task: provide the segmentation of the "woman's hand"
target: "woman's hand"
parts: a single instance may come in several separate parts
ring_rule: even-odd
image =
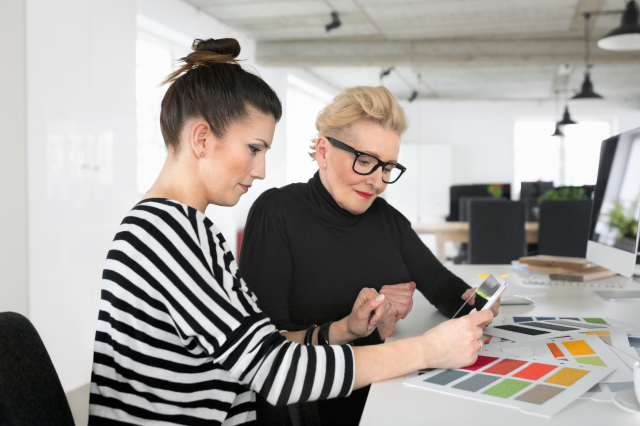
[[[396,321],[400,319],[404,319],[412,309],[413,301],[413,294],[416,288],[416,284],[413,282],[393,285],[383,285],[379,293],[385,295],[386,300],[392,304],[392,308],[396,317]]]
[[[472,307],[475,303],[475,292],[476,288],[471,288],[467,290],[466,290],[461,297],[464,300],[470,299],[468,304]],[[493,314],[494,319],[499,313],[499,308],[501,301],[499,297],[494,304],[490,309]]]
[[[422,337],[427,340],[427,358],[426,365],[430,368],[440,368],[445,369],[466,367],[473,364],[477,359],[477,353],[482,347],[480,340],[483,334],[483,324],[490,324],[493,318],[491,313],[487,310],[474,312],[463,317],[446,321],[426,332]]]
[[[376,327],[382,321],[388,321],[390,309],[389,304],[385,302],[385,296],[378,293],[375,289],[369,288],[364,288],[360,292],[354,304],[351,314],[347,317],[332,324],[329,331],[329,340],[331,344],[342,344],[354,339],[368,336]]]
[[[391,303],[385,298],[385,302],[375,311],[380,313],[380,318],[377,322],[377,327],[380,337],[383,341],[392,334],[395,328],[395,324],[398,318],[395,313]]]

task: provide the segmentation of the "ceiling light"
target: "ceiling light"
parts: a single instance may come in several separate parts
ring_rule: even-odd
[[[568,111],[568,106],[566,106],[565,109],[563,116],[563,119],[557,124],[564,125],[568,125],[577,124],[577,122],[573,121],[570,116],[569,109]]]
[[[580,92],[573,97],[572,100],[585,99],[603,99],[602,96],[594,92],[593,88],[593,84],[591,83],[589,71],[586,71],[584,80]]]
[[[417,90],[414,90],[408,100],[409,102],[413,102],[418,97],[418,93]]]
[[[640,11],[637,2],[632,0],[627,3],[626,9],[623,14],[620,26],[611,31],[598,41],[598,47],[606,50],[619,51],[623,51],[640,50]]]
[[[564,137],[564,135],[561,130],[560,128],[560,124],[558,123],[556,123],[555,130],[553,134],[550,136],[555,136]]]
[[[386,69],[383,69],[381,73],[380,74],[380,80],[382,80],[382,79],[390,74],[394,67],[392,66]]]
[[[590,49],[589,42],[589,21],[592,13],[584,13],[585,23],[585,64],[586,70],[584,76],[584,80],[580,92],[573,97],[572,100],[583,99],[603,99],[603,97],[595,92],[593,88],[593,85],[590,79],[590,73],[589,71],[591,67],[589,60]]]
[[[341,22],[338,13],[339,12],[333,11],[331,13],[332,18],[332,22],[326,25],[325,28],[326,28],[326,32],[328,32],[341,26]]]

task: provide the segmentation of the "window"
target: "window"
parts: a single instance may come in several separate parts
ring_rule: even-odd
[[[554,131],[556,124],[552,121],[519,121],[515,123],[514,136],[514,158],[515,162],[514,173],[515,188],[519,189],[520,182],[527,181],[553,181],[555,186],[568,185],[572,186],[595,185],[597,177],[601,142],[611,136],[611,127],[609,121],[581,121],[576,125],[571,125],[563,127],[564,141],[557,137],[550,136]],[[562,155],[562,146],[564,146],[564,155]]]
[[[333,96],[294,76],[289,74],[286,104],[287,121],[286,125],[287,137],[287,183],[304,182],[308,181],[317,170],[317,163],[309,157],[311,139],[316,136],[315,121],[320,110],[331,101]]]

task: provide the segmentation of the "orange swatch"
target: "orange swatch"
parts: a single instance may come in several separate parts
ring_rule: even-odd
[[[610,332],[608,331],[590,331],[585,333],[588,335],[610,335]]]
[[[545,382],[565,386],[570,386],[584,376],[590,372],[588,371],[570,368],[564,368],[558,372],[545,380]]]
[[[565,356],[555,343],[548,343],[547,345],[554,357],[559,358],[563,357]]]
[[[592,355],[596,354],[590,346],[583,340],[578,340],[576,341],[567,341],[562,343],[570,353],[573,356]]]
[[[530,380],[537,380],[558,367],[546,364],[536,363],[532,363],[514,375],[512,377],[525,379]]]

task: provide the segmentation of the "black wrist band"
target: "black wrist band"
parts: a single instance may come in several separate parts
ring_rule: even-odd
[[[312,345],[312,339],[314,330],[318,327],[316,326],[318,325],[312,324],[306,331],[304,338],[304,345],[308,345],[306,346]]]
[[[330,345],[329,340],[329,329],[332,322],[329,322],[324,324],[319,327],[318,338],[318,344],[321,345]]]

